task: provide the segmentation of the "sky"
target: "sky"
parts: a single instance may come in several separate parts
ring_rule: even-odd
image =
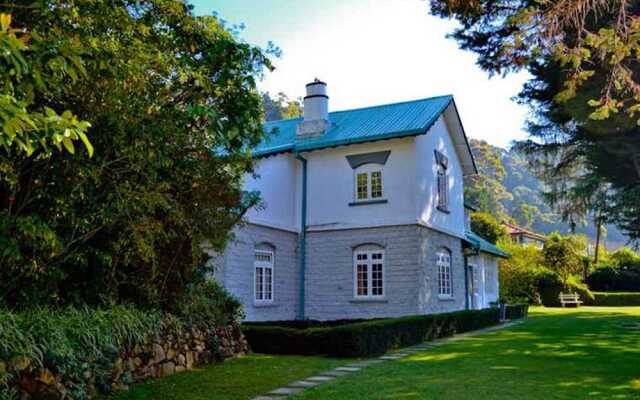
[[[283,51],[281,57],[272,59],[276,71],[266,73],[258,88],[273,94],[283,92],[291,98],[304,97],[305,84],[317,78],[327,82],[330,111],[334,111],[410,100],[453,93],[467,135],[503,147],[508,147],[512,141],[526,137],[524,130],[527,108],[516,104],[511,98],[518,93],[527,78],[525,73],[489,78],[488,74],[475,65],[476,54],[458,49],[456,41],[445,36],[456,27],[455,22],[429,16],[427,0],[190,0],[199,16],[215,12],[229,24],[245,24],[240,36],[246,42],[265,48],[270,40]]]

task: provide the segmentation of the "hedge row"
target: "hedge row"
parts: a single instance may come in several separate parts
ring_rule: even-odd
[[[585,302],[586,305],[599,306],[608,306],[612,307],[627,306],[640,306],[640,292],[624,293],[626,292],[594,292],[594,299],[589,301]]]
[[[322,354],[338,357],[368,357],[382,354],[393,348],[413,345],[425,341],[499,324],[500,312],[498,308],[482,310],[467,310],[448,313],[354,322],[345,321],[342,325],[323,327],[298,328],[296,324],[284,323],[280,325],[256,324],[245,324],[242,329],[251,348],[256,352],[272,354],[298,354],[303,355]],[[527,315],[521,308],[513,308],[514,314]]]
[[[505,305],[505,319],[510,320],[519,319],[524,318],[528,316],[528,311],[529,305],[526,303],[519,303],[517,304],[509,304]]]

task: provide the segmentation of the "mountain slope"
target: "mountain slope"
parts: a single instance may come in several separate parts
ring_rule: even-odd
[[[546,234],[556,231],[563,233],[570,233],[569,225],[561,221],[559,217],[545,203],[540,194],[543,185],[529,170],[523,157],[516,152],[490,145],[483,141],[471,139],[470,143],[480,171],[481,183],[470,181],[465,183],[467,189],[465,193],[467,199],[481,199],[478,207],[499,217],[510,216],[518,224],[538,232]],[[612,249],[625,245],[629,239],[614,226],[607,225],[605,235],[605,244],[607,248]],[[591,221],[587,221],[585,225],[577,227],[576,232],[587,235],[591,242],[595,241],[596,230]],[[486,187],[492,187],[488,194],[478,195],[479,191],[487,191]],[[491,200],[500,203],[498,207],[491,205]],[[490,201],[483,201],[485,198],[494,196]],[[501,164],[496,170],[496,162]],[[502,166],[503,174],[499,173]],[[501,216],[500,205],[503,211]]]

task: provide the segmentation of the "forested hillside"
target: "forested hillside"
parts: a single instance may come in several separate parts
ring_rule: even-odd
[[[545,203],[540,193],[542,184],[528,169],[524,158],[516,152],[493,146],[484,141],[471,139],[470,143],[480,172],[478,176],[468,178],[465,183],[465,195],[468,202],[475,205],[482,210],[490,213],[502,219],[511,219],[520,226],[526,227],[538,232],[547,234],[557,230],[567,234],[570,230],[569,224],[561,222],[559,217]],[[616,248],[627,243],[627,239],[615,226],[607,225],[605,232],[605,243],[608,248]],[[576,232],[586,234],[592,242],[595,238],[596,229],[588,219],[585,223],[576,227]]]

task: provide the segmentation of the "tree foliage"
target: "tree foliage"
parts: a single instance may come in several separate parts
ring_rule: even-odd
[[[86,134],[90,124],[87,120],[81,120],[69,110],[64,110],[60,113],[40,100],[45,97],[50,96],[52,92],[64,92],[72,88],[65,83],[88,78],[82,62],[82,44],[72,38],[65,38],[63,33],[53,32],[45,37],[25,26],[12,26],[12,14],[0,13],[0,74],[2,81],[0,88],[0,145],[8,152],[24,152],[30,156],[39,146],[46,152],[51,144],[61,151],[64,149],[71,153],[75,152],[74,140],[83,140],[90,156],[93,150]]]
[[[30,74],[14,85],[6,80],[3,90],[25,104],[28,113],[53,112],[88,127],[90,121],[89,137],[95,154],[50,151],[39,138],[51,134],[55,144],[55,132],[29,132],[34,141],[33,152],[17,151],[14,145],[0,148],[0,296],[8,305],[127,302],[156,306],[172,301],[192,278],[195,268],[203,262],[203,242],[213,251],[222,251],[230,232],[256,196],[241,193],[241,177],[253,168],[248,148],[256,145],[263,136],[261,98],[255,87],[256,79],[270,64],[263,51],[240,41],[214,16],[195,17],[190,7],[180,0],[155,0],[151,1],[39,0],[26,6],[2,5],[0,12],[12,15],[12,23],[21,33],[14,32],[22,41]],[[34,76],[40,69],[41,88]]]
[[[471,230],[490,242],[495,244],[502,238],[506,237],[507,233],[506,230],[502,224],[489,213],[475,212],[470,215],[470,220]]]
[[[478,167],[478,173],[465,177],[465,200],[484,212],[490,213],[497,218],[504,219],[508,217],[503,202],[513,198],[511,194],[507,191],[503,184],[506,172],[499,151],[485,141],[472,140],[470,144]]]
[[[295,118],[301,116],[303,112],[302,103],[298,100],[289,99],[287,95],[282,92],[278,93],[277,97],[272,97],[268,92],[262,93],[266,121],[270,121]]]
[[[483,0],[469,2],[454,0],[432,0],[433,12],[442,16],[453,16],[463,24],[452,36],[464,47],[479,54],[479,65],[492,73],[504,73],[526,68],[532,77],[518,96],[519,101],[532,107],[533,117],[529,122],[530,140],[519,142],[516,149],[527,154],[532,168],[558,198],[549,200],[569,221],[583,217],[582,205],[587,204],[589,217],[599,226],[604,220],[614,223],[634,240],[640,240],[640,128],[637,123],[640,98],[638,55],[640,41],[640,1],[612,0],[581,1]],[[598,193],[606,193],[607,202],[592,201],[601,197]]]
[[[463,47],[479,54],[478,65],[492,73],[504,73],[518,70],[544,59],[557,61],[559,67],[565,71],[561,90],[556,93],[555,100],[562,102],[575,98],[579,88],[595,76],[602,78],[602,85],[597,96],[587,99],[587,103],[592,109],[589,115],[592,119],[602,120],[621,110],[632,115],[640,111],[640,78],[637,74],[638,54],[640,50],[640,19],[637,12],[637,2],[626,0],[562,0],[552,1],[518,0],[431,0],[432,12],[437,15],[456,18],[462,25],[452,35]]]
[[[582,257],[586,247],[586,241],[584,238],[572,235],[566,236],[562,236],[557,233],[550,235],[542,250],[543,258],[543,263],[545,267],[556,273],[564,284],[568,282],[570,277],[581,272],[583,268]]]

